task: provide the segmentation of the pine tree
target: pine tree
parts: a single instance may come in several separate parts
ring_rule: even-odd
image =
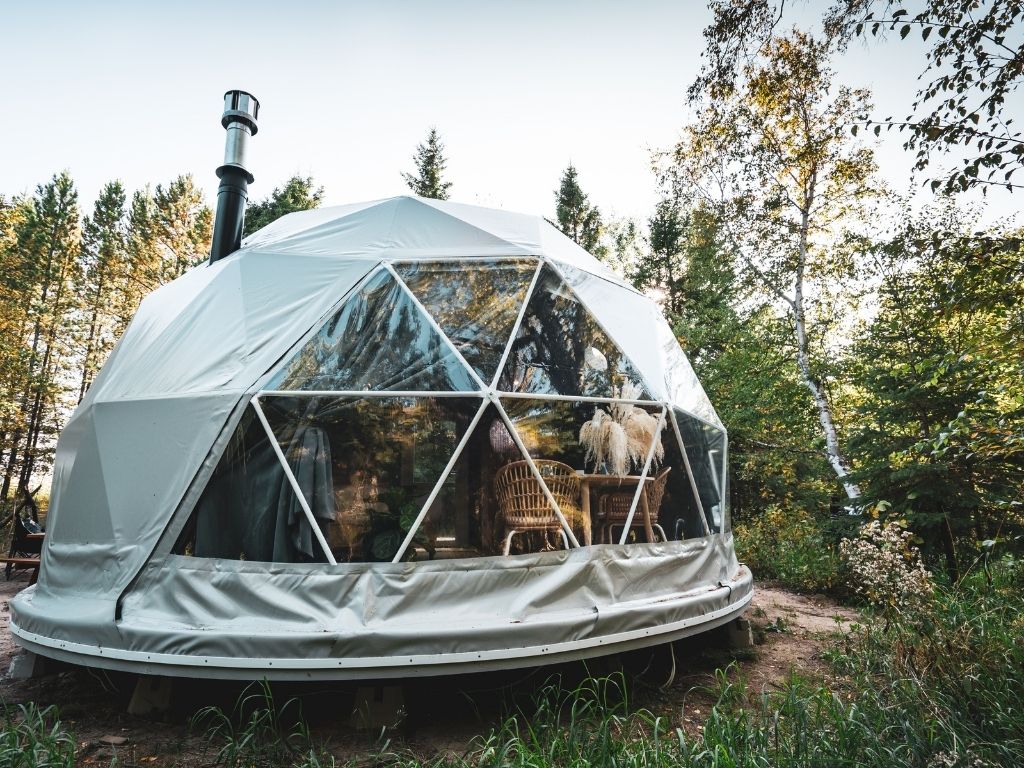
[[[645,258],[638,262],[631,277],[634,284],[641,290],[654,290],[660,294],[666,311],[671,317],[678,316],[681,310],[680,283],[684,270],[683,258],[686,224],[680,201],[673,197],[665,197],[657,203],[654,214],[648,219],[649,237],[649,250]]]
[[[442,179],[447,163],[444,153],[444,145],[436,128],[432,127],[429,131],[426,142],[418,145],[413,159],[416,169],[415,174],[402,173],[403,178],[413,193],[419,196],[443,200],[448,199],[452,183]]]
[[[19,398],[27,382],[27,359],[24,341],[27,336],[30,319],[29,305],[33,286],[31,265],[17,246],[18,233],[28,216],[31,208],[29,201],[20,198],[8,199],[0,196],[0,468],[6,467],[12,447],[13,434],[20,423]],[[4,499],[0,496],[0,506]]]
[[[559,188],[555,193],[556,203],[556,218],[559,229],[587,251],[593,252],[599,248],[603,228],[600,211],[597,207],[590,204],[588,198],[579,185],[577,172],[574,166],[570,163],[561,177]]]
[[[86,328],[78,399],[81,400],[116,340],[114,333],[118,326],[117,299],[127,266],[125,192],[120,182],[114,181],[105,185],[95,203],[92,215],[86,218],[83,225],[81,284],[78,293],[82,300]]]
[[[133,194],[127,217],[127,228],[125,241],[126,261],[118,282],[114,302],[115,322],[113,328],[114,337],[119,338],[127,326],[144,296],[161,284],[162,261],[159,253],[155,228],[156,203],[148,186]]]
[[[159,283],[169,282],[209,257],[212,235],[212,210],[206,205],[202,191],[196,186],[190,174],[179,177],[165,187],[158,184],[154,194],[154,210],[149,221],[161,261]]]
[[[323,187],[315,187],[313,178],[295,175],[288,179],[284,186],[280,188],[275,187],[268,197],[258,202],[248,204],[245,219],[245,230],[246,234],[255,232],[288,213],[312,209],[320,206],[324,192]]]
[[[64,394],[68,363],[73,357],[74,336],[67,327],[78,297],[74,291],[81,231],[77,192],[69,175],[65,171],[38,188],[22,222],[16,229],[16,249],[24,271],[21,298],[28,310],[22,328],[24,369],[13,394],[17,403],[9,438],[0,500],[8,500],[16,474],[19,489],[26,488],[35,471],[45,465],[51,451],[53,439],[63,420]]]

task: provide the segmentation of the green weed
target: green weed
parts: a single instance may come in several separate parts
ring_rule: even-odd
[[[227,768],[253,768],[287,766],[298,768],[326,768],[335,764],[333,758],[315,745],[302,715],[298,700],[291,699],[278,709],[270,685],[265,680],[246,689],[230,714],[217,707],[205,707],[193,717],[192,726],[204,728],[207,741],[210,745],[219,744],[215,758],[215,764]],[[294,721],[290,727],[285,724],[290,720]]]
[[[0,766],[7,768],[43,768],[74,767],[75,741],[63,728],[56,707],[39,708],[33,703],[14,708],[4,706],[3,730],[0,734]]]

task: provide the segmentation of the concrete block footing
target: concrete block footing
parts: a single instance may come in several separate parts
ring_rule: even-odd
[[[26,680],[40,677],[46,674],[47,659],[27,650],[23,650],[13,656],[7,674],[10,679],[17,680]]]
[[[136,683],[135,688],[127,709],[129,714],[139,716],[146,716],[165,713],[170,707],[173,684],[172,678],[165,677],[140,675]]]
[[[355,729],[378,731],[385,728],[392,728],[401,724],[406,715],[403,688],[396,685],[368,686],[357,688],[350,723]]]
[[[728,642],[730,649],[748,649],[754,647],[754,640],[751,626],[749,621],[745,618],[737,618],[726,624]]]

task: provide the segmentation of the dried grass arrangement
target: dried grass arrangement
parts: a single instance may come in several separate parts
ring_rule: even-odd
[[[656,441],[652,467],[657,467],[665,456],[659,428],[659,419],[641,408],[630,403],[611,403],[608,410],[597,408],[593,417],[581,427],[578,441],[586,449],[585,465],[593,464],[596,471],[603,466],[609,475],[626,476],[632,466],[642,469],[652,439]],[[613,397],[628,400],[638,399],[642,391],[640,385],[627,381],[619,391],[613,390]]]

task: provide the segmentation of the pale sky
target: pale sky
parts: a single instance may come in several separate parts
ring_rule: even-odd
[[[0,194],[27,193],[65,167],[74,177],[86,210],[105,181],[120,178],[130,191],[191,172],[214,204],[224,140],[219,120],[225,89],[247,89],[261,101],[260,128],[250,147],[251,198],[259,200],[294,173],[313,176],[325,188],[327,205],[407,193],[399,171],[412,170],[411,155],[430,125],[438,128],[446,144],[453,200],[551,216],[558,178],[570,159],[578,167],[582,187],[606,214],[647,218],[657,197],[648,150],[670,147],[686,118],[685,91],[697,72],[708,13],[703,1],[520,1],[346,2],[135,2],[34,0],[6,5],[0,35],[5,71],[0,116]],[[843,83],[872,88],[880,114],[906,113],[924,59],[919,45],[893,43],[866,50],[858,46],[835,64]],[[911,158],[891,139],[878,148],[882,174],[892,187],[906,191]],[[1021,197],[994,189],[985,202],[985,220],[995,223],[1019,210]]]

